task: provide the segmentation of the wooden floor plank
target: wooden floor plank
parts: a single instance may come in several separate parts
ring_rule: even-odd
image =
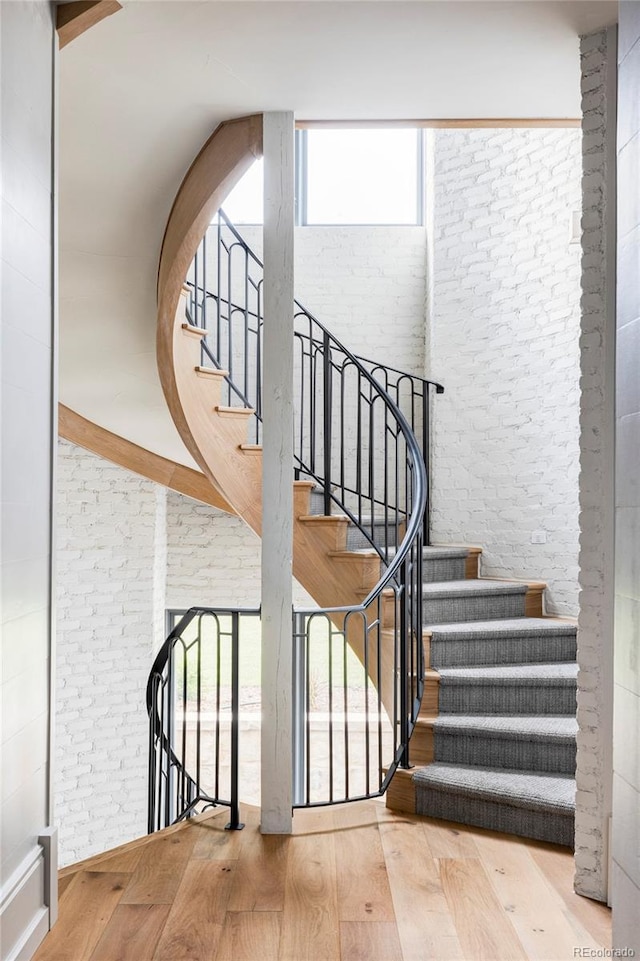
[[[144,847],[139,847],[116,854],[110,858],[106,858],[100,862],[99,867],[100,872],[134,873],[138,867],[144,851]]]
[[[375,809],[368,815],[354,806],[334,811],[333,821],[336,831],[336,872],[339,919],[346,922],[395,922],[395,916],[385,861]]]
[[[281,835],[261,835],[257,825],[248,824],[243,831],[243,842],[237,864],[238,868],[234,875],[228,909],[233,912],[260,911],[282,911],[284,907],[285,885],[289,838]]]
[[[419,819],[413,816],[397,816],[381,806],[378,810],[379,827],[404,961],[466,961],[442,887],[437,865],[432,857]]]
[[[366,922],[351,921],[340,923],[341,961],[404,961],[398,936],[398,931],[395,923],[375,921]]]
[[[278,961],[281,932],[282,916],[280,912],[260,911],[262,912],[229,912],[227,916],[217,953],[207,956],[216,961]]]
[[[285,896],[279,956],[279,961],[340,961],[340,955],[334,841],[333,833],[325,828],[325,832],[295,835],[290,838],[285,887]]]
[[[496,835],[475,838],[484,868],[501,903],[516,931],[530,959],[538,961],[573,959],[576,945],[576,932],[567,920],[558,902],[557,894],[541,873],[526,847],[515,843],[511,837]],[[587,940],[579,942],[581,947],[598,948],[597,943],[586,934]]]
[[[115,910],[99,941],[90,957],[90,961],[152,961],[155,949],[170,908],[168,904],[121,904]]]
[[[58,900],[62,899],[63,895],[64,895],[75,876],[75,875],[70,874],[63,877],[60,877],[58,881]]]
[[[210,961],[215,955],[225,921],[231,889],[238,862],[217,860],[193,860],[187,865],[179,888],[154,956],[154,961]]]
[[[528,846],[532,857],[543,874],[562,899],[565,916],[576,932],[577,944],[581,944],[585,935],[594,939],[600,946],[611,948],[612,944],[611,933],[611,909],[605,904],[576,894],[573,884],[575,871],[574,855],[566,849],[542,842],[529,842]]]
[[[606,907],[573,894],[573,858],[567,850],[498,833],[389,811],[381,800],[296,812],[292,837],[262,836],[259,832],[259,810],[243,807],[241,815],[247,826],[243,832],[225,832],[229,812],[219,811],[101,855],[60,872],[60,919],[38,950],[34,961],[362,961],[560,961],[573,956],[573,947],[611,947],[610,913]]]
[[[230,822],[228,812],[224,811],[217,816],[197,826],[197,838],[194,846],[193,857],[197,859],[232,860],[239,858],[244,840],[244,831],[234,831],[226,830],[225,825]]]
[[[183,831],[145,846],[137,869],[130,879],[122,899],[122,903],[151,904],[171,904],[176,896],[185,868],[192,854],[196,838],[192,828],[188,827]]]
[[[439,861],[441,881],[455,923],[456,928],[466,961],[526,961],[527,955],[508,917],[500,905],[481,863],[477,859],[467,858],[463,859],[444,859]]]
[[[105,929],[122,897],[124,889],[130,878],[127,874],[91,872],[78,872],[72,879],[61,903],[59,919],[36,953],[33,961],[87,961]]]
[[[450,858],[454,859],[471,858],[478,858],[478,852],[474,839],[473,829],[465,830],[461,825],[443,820],[428,818],[422,818],[422,825],[429,847],[434,858]]]

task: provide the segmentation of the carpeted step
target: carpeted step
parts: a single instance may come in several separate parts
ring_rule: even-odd
[[[482,667],[446,668],[438,671],[440,677],[438,701],[440,713],[475,715],[500,714],[576,715],[576,695],[577,667],[575,663],[532,664]]]
[[[575,772],[577,722],[575,717],[550,715],[494,716],[441,715],[433,721],[434,747],[434,761],[446,763],[567,774],[573,776]]]
[[[423,584],[423,623],[426,627],[430,625],[524,617],[527,584],[486,579],[470,579],[430,584]]]
[[[423,583],[457,581],[465,579],[467,560],[469,556],[469,549],[464,547],[438,547],[431,546],[423,548]],[[389,549],[389,557],[392,558],[395,554],[395,549]]]
[[[423,547],[423,583],[429,583],[465,580],[467,560],[470,551],[463,547],[431,547]]]
[[[574,832],[575,782],[572,777],[561,774],[542,774],[513,770],[434,763],[416,771],[413,775],[416,792],[416,813],[423,815],[491,829],[568,846],[573,846]]]
[[[448,667],[497,664],[517,664],[574,660],[576,656],[576,624],[550,618],[524,618],[444,624],[434,627],[431,638],[430,653],[430,665],[436,669]]]
[[[389,514],[388,518],[374,518],[372,523],[371,518],[364,518],[363,523],[364,531],[361,531],[352,521],[349,525],[347,533],[347,550],[371,549],[370,538],[377,547],[383,551],[388,547],[395,547],[396,539],[402,540],[402,526],[405,520],[404,515],[400,516],[398,520],[398,528],[396,530],[395,515]]]

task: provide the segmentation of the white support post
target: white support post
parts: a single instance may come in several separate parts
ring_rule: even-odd
[[[264,186],[264,222],[263,245],[264,267],[263,402],[262,635],[261,827],[264,834],[290,834],[292,829],[292,619],[293,477],[293,248],[294,222],[294,118],[292,112],[273,112],[263,115]]]

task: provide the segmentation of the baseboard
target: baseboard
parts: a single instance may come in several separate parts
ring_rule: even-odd
[[[0,921],[1,927],[0,954],[3,961],[27,961],[48,930],[48,909],[44,902],[45,860],[43,850],[38,844],[22,862],[6,882],[0,894]]]
[[[30,961],[57,916],[57,831],[48,829],[40,840],[7,880],[0,893],[0,961]],[[55,880],[52,887],[52,876]]]

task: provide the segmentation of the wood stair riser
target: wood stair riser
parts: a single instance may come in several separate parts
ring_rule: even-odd
[[[430,722],[422,721],[418,718],[410,742],[409,756],[411,765],[418,765],[422,766],[431,763],[434,758],[434,743],[433,728]]]
[[[333,561],[337,566],[338,572],[343,571],[342,576],[348,578],[350,582],[356,584],[356,591],[363,591],[370,592],[380,580],[381,566],[379,555],[368,556],[353,552],[335,552],[332,556]]]

